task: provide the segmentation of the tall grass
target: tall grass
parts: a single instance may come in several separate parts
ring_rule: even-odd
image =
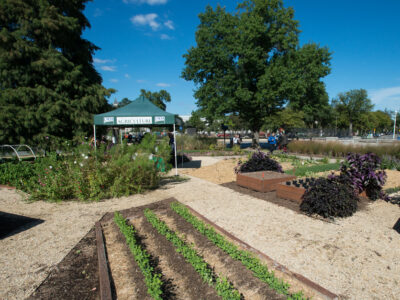
[[[177,150],[209,150],[214,147],[217,147],[217,138],[203,137],[197,136],[183,135],[179,135],[181,136],[177,136]]]
[[[396,158],[400,159],[400,144],[396,144],[377,146],[365,145],[349,144],[345,144],[337,142],[326,142],[304,141],[291,141],[288,146],[288,150],[295,153],[308,154],[312,155],[315,154],[325,155],[333,157],[344,157],[348,153],[352,152],[353,153],[365,154],[366,153],[374,153],[381,157],[386,156],[396,157]]]

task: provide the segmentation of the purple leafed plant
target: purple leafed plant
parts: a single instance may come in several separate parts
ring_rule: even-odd
[[[238,165],[235,168],[235,173],[255,172],[258,171],[274,171],[278,172],[283,173],[283,170],[280,164],[276,161],[272,159],[266,154],[264,152],[258,151],[254,152],[252,156],[249,160],[245,162],[239,161]]]
[[[341,182],[345,183],[351,186],[358,194],[365,190],[367,195],[371,200],[375,200],[379,198],[386,200],[390,200],[389,199],[382,189],[387,177],[385,171],[380,168],[381,159],[374,153],[367,153],[362,155],[355,153],[349,153],[346,158],[340,169],[341,173],[339,176],[331,175],[330,179],[336,178]]]

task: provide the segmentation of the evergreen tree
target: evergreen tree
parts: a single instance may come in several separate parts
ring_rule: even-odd
[[[0,144],[27,143],[43,144],[46,139],[52,139],[63,138],[70,139],[75,136],[90,133],[93,122],[93,114],[104,112],[110,109],[106,99],[113,91],[105,89],[102,85],[102,78],[94,68],[92,58],[94,51],[98,49],[95,45],[81,37],[83,30],[91,25],[83,14],[87,0],[1,0],[0,6]]]

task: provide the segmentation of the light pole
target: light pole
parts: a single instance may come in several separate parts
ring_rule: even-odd
[[[397,112],[395,109],[394,121],[393,136],[393,141],[395,139],[396,129],[396,122]]]

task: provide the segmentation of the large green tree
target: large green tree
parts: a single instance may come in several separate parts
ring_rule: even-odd
[[[343,93],[339,93],[337,98],[332,100],[332,104],[335,109],[340,117],[349,124],[349,136],[353,136],[353,124],[359,120],[363,114],[367,113],[371,111],[373,107],[373,105],[368,97],[367,91],[364,89],[356,89]]]
[[[160,108],[165,111],[166,109],[166,102],[171,102],[171,97],[169,93],[165,90],[161,90],[158,92],[154,92],[148,91],[144,89],[141,89],[140,94],[140,95],[145,97],[147,98],[154,104]]]
[[[318,88],[317,84],[321,78],[329,73],[329,64],[330,54],[326,48],[321,48],[314,44],[298,47],[298,22],[293,19],[294,12],[292,8],[285,8],[281,0],[248,0],[238,5],[237,14],[229,14],[224,8],[217,6],[215,10],[208,5],[205,12],[199,15],[200,23],[196,33],[196,46],[189,49],[188,53],[184,55],[186,66],[182,73],[182,77],[187,80],[192,80],[196,85],[195,97],[200,108],[206,115],[208,119],[216,119],[232,113],[239,114],[241,118],[247,121],[256,138],[254,142],[258,143],[258,132],[262,126],[266,117],[274,115],[284,107],[290,100],[299,104],[307,102],[306,94],[312,92]]]
[[[104,112],[109,109],[106,97],[112,92],[101,85],[102,79],[93,67],[92,58],[94,51],[98,49],[95,45],[81,37],[82,31],[91,25],[82,13],[88,0],[1,0],[0,5],[0,143],[30,143],[41,144],[45,139],[70,138],[77,135],[87,134],[91,127],[93,114]]]

